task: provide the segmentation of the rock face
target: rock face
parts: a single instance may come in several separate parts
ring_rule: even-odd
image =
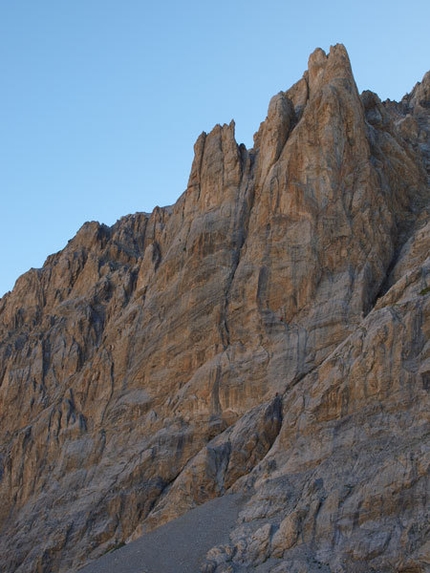
[[[240,571],[425,573],[430,566],[429,484],[430,298],[430,73],[400,102],[382,102],[374,92],[358,93],[345,48],[336,44],[327,55],[317,48],[301,81],[273,97],[250,150],[236,144],[233,121],[199,137],[187,189],[174,206],[125,217],[110,228],[94,222],[85,224],[63,251],[49,257],[42,269],[28,271],[0,301],[0,549],[4,573],[63,573],[73,571],[111,549],[178,516],[209,499],[233,491],[249,496],[228,544],[211,549],[202,570],[215,573]]]

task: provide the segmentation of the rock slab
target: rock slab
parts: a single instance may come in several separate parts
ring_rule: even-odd
[[[173,206],[127,216],[111,227],[87,222],[62,251],[49,257],[42,269],[30,269],[0,301],[0,545],[4,573],[64,573],[78,570],[114,548],[155,530],[201,505],[232,492],[248,498],[226,543],[214,539],[201,570],[214,572],[241,571],[364,573],[369,571],[423,573],[430,567],[429,547],[430,229],[430,74],[399,102],[382,102],[372,91],[358,93],[345,47],[336,44],[327,54],[319,48],[310,56],[308,69],[294,86],[274,96],[250,150],[236,143],[234,122],[218,126],[198,138],[187,189]]]

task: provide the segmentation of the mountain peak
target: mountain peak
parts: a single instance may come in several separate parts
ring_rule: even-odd
[[[310,55],[308,69],[294,86],[273,96],[250,150],[236,143],[234,120],[198,137],[187,189],[173,206],[124,217],[112,227],[87,222],[64,250],[48,258],[43,268],[21,276],[12,292],[0,301],[0,543],[5,573],[74,571],[126,542],[163,525],[210,500],[234,492],[242,500],[240,520],[226,528],[225,543],[212,547],[202,562],[203,571],[340,571],[426,571],[426,497],[429,391],[430,251],[430,136],[429,75],[401,102],[383,102],[372,92],[358,93],[345,47],[337,43],[327,54],[319,48]]]

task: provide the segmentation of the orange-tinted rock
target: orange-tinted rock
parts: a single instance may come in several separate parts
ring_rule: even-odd
[[[1,544],[5,572],[68,572],[121,543],[231,489],[251,495],[229,547],[214,549],[217,571],[252,567],[269,561],[279,573],[288,562],[295,571],[425,571],[428,561],[428,395],[430,376],[428,296],[430,282],[428,205],[429,201],[430,135],[429,74],[400,103],[382,102],[371,91],[358,94],[345,48],[338,44],[326,55],[320,48],[309,58],[309,69],[292,88],[273,97],[250,151],[235,143],[234,121],[198,138],[188,188],[173,206],[125,217],[111,227],[87,222],[63,251],[48,258],[43,268],[27,272],[0,302],[0,440]]]

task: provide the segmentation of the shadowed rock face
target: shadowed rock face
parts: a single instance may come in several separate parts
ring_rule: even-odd
[[[254,571],[423,572],[430,566],[429,525],[430,243],[430,74],[399,102],[381,102],[373,92],[358,94],[345,48],[336,44],[327,56],[320,48],[311,55],[308,69],[297,85],[272,97],[266,118],[255,136],[254,149],[236,145],[233,121],[198,137],[188,187],[174,206],[122,218],[111,228],[94,222],[85,224],[62,252],[50,256],[42,269],[28,271],[0,301],[0,546],[5,573],[71,571],[129,539],[150,530],[227,491],[246,492],[250,497],[228,544],[209,551],[205,571]]]

